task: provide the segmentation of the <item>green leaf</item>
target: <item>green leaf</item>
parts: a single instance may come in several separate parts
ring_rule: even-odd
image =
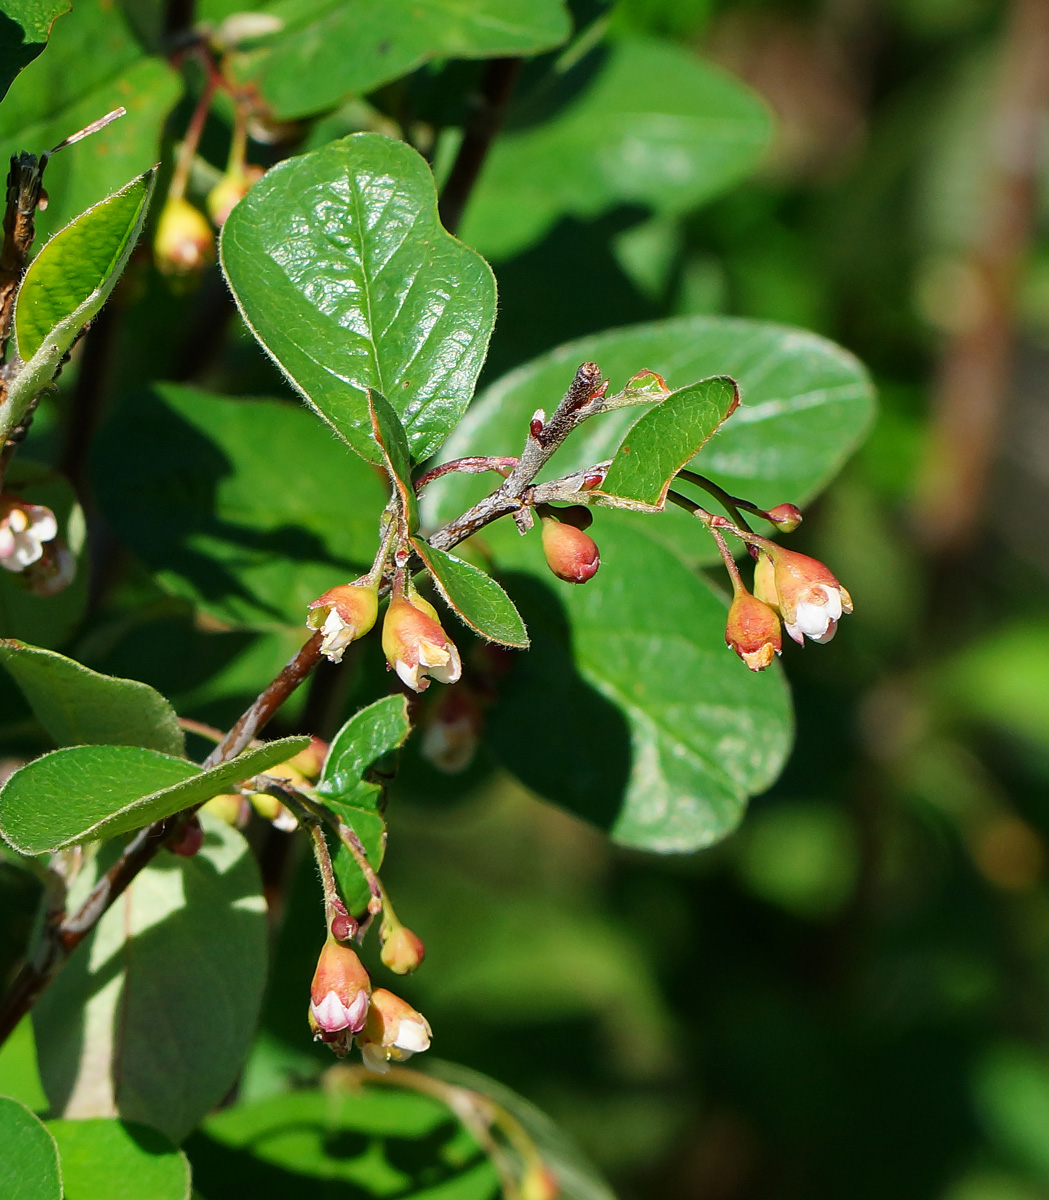
[[[0,406],[0,435],[14,427],[29,405],[54,376],[64,356],[85,324],[99,311],[115,285],[141,231],[157,172],[153,168],[86,212],[55,236],[33,261],[19,289],[14,320],[19,352],[25,363],[10,385],[6,399]]]
[[[386,399],[377,391],[370,391],[368,395],[369,412],[373,438],[379,449],[383,462],[400,499],[400,505],[410,532],[414,532],[419,526],[418,504],[411,478],[411,458],[406,434],[398,417]]]
[[[359,711],[344,724],[332,740],[318,786],[319,792],[332,797],[351,793],[364,778],[371,767],[383,756],[399,748],[407,738],[410,728],[407,700],[403,695],[391,695],[378,700]]]
[[[364,848],[366,860],[377,872],[382,864],[386,842],[384,786],[368,777],[383,757],[400,748],[410,731],[407,701],[402,695],[384,697],[363,709],[346,722],[332,741],[317,789],[324,803],[356,833]],[[340,842],[335,848],[333,860],[341,895],[350,913],[360,916],[365,912],[371,893],[366,880],[352,854]]]
[[[17,1101],[0,1096],[0,1194],[7,1200],[62,1200],[62,1188],[57,1150],[54,1139],[35,1115]],[[72,1194],[68,1194],[65,1200],[76,1200]]]
[[[42,725],[58,745],[107,744],[141,746],[177,756],[184,752],[184,739],[176,714],[165,698],[144,683],[99,674],[62,655],[14,640],[0,640],[0,662],[15,679]]]
[[[262,1195],[261,1181],[279,1175],[287,1195],[347,1194],[356,1198],[397,1196],[399,1200],[492,1200],[500,1193],[496,1173],[475,1141],[461,1126],[447,1107],[434,1098],[409,1091],[364,1083],[351,1089],[302,1090],[226,1110],[209,1118],[188,1146],[196,1183],[207,1195],[228,1196],[247,1185]]]
[[[503,764],[532,790],[607,829],[620,844],[662,852],[687,852],[714,843],[735,829],[748,797],[767,788],[779,773],[790,747],[792,722],[787,691],[778,668],[755,676],[724,645],[726,602],[663,546],[646,536],[642,522],[656,518],[634,516],[634,526],[605,523],[600,512],[592,530],[602,549],[602,567],[586,586],[562,585],[546,573],[547,584],[526,575],[506,575],[507,583],[529,622],[533,643],[530,652],[517,658],[485,720],[484,739]],[[520,548],[510,565],[523,567],[532,577],[545,571],[538,537],[515,539]],[[542,711],[542,740],[528,735]]]
[[[46,1127],[57,1143],[61,1160],[64,1200],[138,1200],[147,1196],[151,1200],[189,1200],[191,1190],[189,1164],[186,1158],[166,1137],[146,1125],[113,1119],[57,1120],[48,1121]]]
[[[678,390],[644,414],[629,431],[618,449],[599,492],[651,509],[662,510],[675,474],[692,459],[735,410],[739,402],[739,393],[733,379],[717,377]]]
[[[241,834],[203,813],[205,840],[197,856],[186,859],[162,851],[114,904],[35,1007],[34,1016],[42,1079],[55,1114],[71,1118],[107,1116],[148,1124],[178,1143],[231,1088],[254,1035],[266,973],[266,919],[260,879],[253,854]],[[96,875],[89,869],[78,879],[72,903],[83,900]],[[106,846],[96,870],[105,870],[119,849]],[[142,1189],[135,1197],[158,1194]]]
[[[259,49],[235,56],[232,66],[239,79],[256,83],[277,116],[284,119],[301,117],[333,107],[348,95],[363,93],[408,73],[431,58],[483,58],[534,54],[562,43],[572,28],[562,0],[360,0],[349,6],[342,0],[272,0],[253,5],[253,10],[267,12],[284,19],[284,29],[262,40]],[[213,0],[201,5],[203,17],[217,6]]]
[[[5,486],[28,502],[47,506],[56,514],[60,536],[78,561],[77,573],[70,585],[52,596],[41,596],[27,590],[22,575],[0,570],[0,637],[13,637],[37,645],[53,647],[63,644],[81,620],[88,598],[88,573],[82,560],[85,553],[85,520],[70,482],[57,473],[17,455],[5,478]]]
[[[88,210],[50,240],[33,261],[20,286],[15,313],[15,330],[19,354],[28,363],[56,331],[76,316],[79,328],[97,312],[113,287],[142,228],[156,173],[151,170]],[[64,353],[72,339],[63,346]]]
[[[31,1019],[27,1014],[19,1023],[0,1048],[0,1096],[6,1096],[16,1100],[35,1111],[42,1111],[47,1109],[47,1099],[40,1080]]]
[[[97,438],[91,462],[94,489],[108,520],[125,543],[155,572],[160,584],[227,625],[264,629],[303,627],[308,604],[335,584],[354,578],[371,563],[377,547],[379,518],[388,496],[377,474],[299,405],[278,401],[219,397],[187,388],[165,385],[127,397]]]
[[[189,761],[134,746],[80,746],[56,750],[33,761],[14,773],[0,790],[0,833],[21,854],[34,855],[82,842],[128,832],[213,797],[283,761],[309,745],[309,737],[301,736],[276,740],[205,772]]]
[[[70,10],[71,0],[7,0],[0,16],[0,100],[4,97],[16,75],[44,50],[54,19]]]
[[[516,455],[535,408],[550,409],[571,381],[580,362],[597,361],[616,390],[643,367],[661,373],[673,388],[683,381],[725,374],[738,382],[742,399],[740,407],[695,458],[695,468],[728,490],[766,508],[787,500],[802,505],[823,490],[864,436],[873,416],[873,390],[864,366],[834,343],[804,331],[769,323],[717,317],[687,317],[603,332],[566,344],[512,372],[490,386],[472,407],[469,418],[450,438],[441,455],[449,459],[469,454]],[[553,457],[543,477],[554,477],[613,457],[636,413],[629,408],[587,421]],[[713,545],[690,515],[676,509],[642,519],[630,513],[609,513],[603,523],[641,527],[690,562],[715,560]],[[435,527],[456,516],[485,493],[475,477],[449,475],[428,486],[422,504],[424,522]],[[485,535],[496,546],[520,540],[513,531],[500,539],[496,524]]]
[[[367,391],[375,388],[387,398],[405,426],[414,460],[433,453],[464,412],[484,358],[495,317],[495,279],[481,257],[446,233],[438,221],[434,183],[426,162],[410,147],[378,134],[357,134],[272,168],[237,206],[223,227],[220,258],[246,323],[308,401],[365,459],[378,461],[368,414]]]
[[[159,161],[163,124],[182,91],[179,77],[160,56],[147,58],[115,5],[107,0],[76,0],[73,10],[56,22],[46,50],[17,77],[0,110],[0,161],[25,150],[38,155],[120,105],[128,114],[94,135],[64,149],[48,163],[44,181],[50,197],[49,206],[37,216],[38,238],[46,237]]]
[[[486,640],[521,649],[527,648],[529,641],[526,627],[512,601],[500,585],[486,573],[459,558],[430,546],[421,539],[412,539],[412,546],[426,567],[443,599],[467,626]]]
[[[491,258],[506,259],[539,240],[561,215],[591,218],[619,204],[641,204],[664,216],[684,214],[732,186],[750,172],[770,139],[770,120],[764,105],[752,92],[718,68],[697,58],[691,50],[652,40],[624,38],[584,58],[538,91],[531,105],[526,97],[514,112],[519,128],[509,127],[493,145],[463,222],[463,239]],[[561,96],[565,106],[548,120],[551,84]]]
[[[616,1200],[614,1193],[596,1169],[579,1148],[551,1118],[508,1087],[479,1072],[463,1066],[427,1056],[419,1062],[419,1070],[457,1088],[463,1088],[488,1098],[507,1111],[524,1127],[547,1167],[557,1179],[560,1200]]]

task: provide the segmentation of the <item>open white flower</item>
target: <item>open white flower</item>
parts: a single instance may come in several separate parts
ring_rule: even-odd
[[[390,602],[383,626],[382,645],[388,662],[405,685],[419,693],[429,686],[429,677],[443,683],[455,683],[461,676],[461,659],[458,651],[437,620],[434,608],[419,596],[410,601],[403,595],[395,595]]]
[[[385,1073],[391,1061],[403,1061],[415,1054],[430,1048],[432,1032],[426,1019],[403,1000],[385,989],[374,990],[364,1027],[356,1038],[365,1066],[379,1073]]]
[[[0,499],[0,566],[11,572],[21,572],[42,558],[45,544],[56,538],[58,531],[57,521],[52,511],[45,506],[29,504],[10,496]]]
[[[820,643],[828,642],[834,637],[840,617],[853,611],[851,596],[823,563],[804,555],[778,547],[773,547],[761,555],[755,569],[754,595],[779,611],[788,635],[801,645],[806,637]]]
[[[322,631],[321,651],[331,662],[340,662],[347,646],[371,630],[377,617],[378,607],[377,587],[369,584],[356,583],[336,586],[310,604],[306,623],[309,628]]]

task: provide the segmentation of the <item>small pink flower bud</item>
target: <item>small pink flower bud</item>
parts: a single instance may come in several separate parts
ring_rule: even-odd
[[[427,1050],[431,1044],[432,1032],[426,1019],[403,1000],[385,989],[380,988],[373,992],[364,1027],[357,1038],[365,1066],[379,1073],[385,1073],[390,1061],[404,1061],[413,1054]]]
[[[10,494],[0,495],[0,567],[15,573],[21,572],[41,560],[45,553],[45,544],[52,542],[57,536],[58,530],[57,520],[50,509],[41,505],[30,504]]]
[[[329,936],[320,954],[311,987],[309,1018],[315,1039],[331,1044],[340,1057],[348,1052],[353,1035],[363,1028],[368,1011],[371,992],[371,980],[356,953]]]
[[[586,507],[578,506],[559,510],[545,507],[541,515],[543,549],[548,566],[557,577],[569,583],[583,584],[593,578],[601,564],[597,544],[584,530],[593,519]],[[586,513],[585,524],[581,514]]]
[[[388,662],[405,685],[419,693],[429,686],[428,676],[442,683],[455,683],[461,676],[461,660],[458,650],[445,633],[432,606],[416,595],[410,602],[403,594],[393,596],[388,607],[382,633],[382,646]]]
[[[801,510],[795,505],[788,503],[782,503],[767,511],[764,515],[774,525],[783,532],[788,533],[792,532],[801,524],[803,517]]]
[[[381,960],[387,968],[399,975],[409,974],[417,969],[423,962],[425,955],[425,946],[421,939],[409,928],[399,923],[393,924],[384,921],[380,929],[382,943]]]
[[[306,622],[308,628],[323,631],[321,651],[333,662],[340,662],[346,647],[369,632],[375,624],[378,612],[378,591],[376,586],[362,583],[335,586],[310,604]]]
[[[755,569],[755,595],[779,609],[787,634],[800,645],[806,636],[817,642],[824,643],[833,639],[840,616],[853,612],[851,596],[824,564],[810,557],[773,545],[767,552],[762,554]]]
[[[421,755],[444,773],[455,774],[465,770],[471,763],[479,743],[482,721],[481,708],[472,690],[463,682],[442,693],[427,715],[420,747]]]
[[[204,837],[204,830],[197,816],[193,815],[183,826],[176,840],[170,844],[170,848],[173,853],[182,857],[192,857],[196,855],[203,845]]]
[[[201,271],[215,260],[215,240],[212,228],[203,213],[182,197],[172,197],[166,202],[158,221],[154,241],[154,256],[158,269],[168,275],[186,275]]]
[[[264,172],[261,167],[251,165],[228,173],[222,177],[209,193],[205,202],[208,213],[216,227],[221,228],[233,208],[262,176]]]
[[[757,672],[766,669],[777,655],[781,653],[782,643],[779,617],[771,607],[742,588],[736,595],[730,608],[726,629],[726,644],[735,651],[750,670]]]

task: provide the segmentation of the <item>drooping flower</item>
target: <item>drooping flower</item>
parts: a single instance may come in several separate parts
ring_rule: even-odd
[[[419,693],[429,686],[429,677],[443,683],[455,683],[461,676],[461,661],[459,652],[438,621],[436,609],[417,594],[410,600],[402,593],[392,596],[385,618],[382,634],[382,646],[388,662],[405,685]]]
[[[154,257],[159,270],[170,275],[187,275],[202,270],[215,259],[215,240],[212,227],[202,212],[182,197],[170,197],[165,204],[158,221],[154,239]]]
[[[726,629],[726,644],[736,652],[749,669],[755,672],[765,670],[782,650],[782,640],[779,616],[771,607],[741,586],[737,591],[730,608]]]
[[[370,631],[376,622],[378,611],[378,591],[375,585],[363,583],[338,585],[310,603],[306,623],[308,628],[322,631],[321,651],[331,662],[340,662],[347,646]]]
[[[329,936],[320,954],[311,987],[311,1000],[309,1008],[309,1021],[315,1039],[328,1043],[341,1057],[348,1052],[354,1035],[363,1028],[368,1011],[371,992],[371,980],[356,953]]]
[[[57,537],[58,525],[53,512],[45,506],[27,503],[12,495],[0,496],[0,566],[11,572],[21,572],[41,559],[45,552],[45,545]]]
[[[582,584],[594,577],[600,565],[600,555],[596,542],[584,531],[592,523],[592,513],[584,506],[571,506],[560,510],[543,505],[540,512],[542,531],[542,544],[548,566],[557,577],[569,583]]]
[[[403,1000],[385,989],[379,988],[373,992],[364,1027],[357,1037],[357,1043],[361,1050],[364,1064],[373,1071],[385,1074],[391,1061],[400,1062],[430,1047],[432,1032],[426,1019]]]
[[[800,645],[806,636],[819,643],[829,642],[834,636],[840,616],[853,612],[853,605],[849,593],[823,563],[808,556],[768,543],[769,549],[760,555],[755,570],[755,596],[779,610],[787,632]]]

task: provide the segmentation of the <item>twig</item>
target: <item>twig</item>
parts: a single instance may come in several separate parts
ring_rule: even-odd
[[[1049,0],[1013,0],[1006,30],[999,99],[992,130],[993,143],[984,147],[990,199],[984,234],[968,265],[979,298],[975,317],[945,348],[938,371],[928,455],[919,488],[915,519],[927,545],[941,551],[959,548],[970,538],[982,506],[987,479],[994,456],[1011,363],[1013,312],[1017,277],[1033,228],[1042,162],[1043,127],[1049,99]]]
[[[487,63],[480,85],[480,102],[466,125],[457,155],[440,197],[439,214],[444,227],[454,234],[459,227],[468,202],[492,143],[501,126],[523,62],[522,58],[496,58]]]
[[[550,421],[533,418],[523,453],[507,479],[490,496],[430,536],[429,543],[439,549],[450,549],[501,516],[530,510],[531,505],[552,501],[586,502],[585,482],[602,472],[602,464],[535,487],[532,480],[578,423],[601,411],[605,387],[597,364],[583,363]],[[43,933],[38,954],[23,967],[0,1007],[0,1046],[68,958],[134,878],[195,811],[195,807],[148,826],[133,837],[122,854],[76,912]],[[203,765],[205,770],[230,760],[247,748],[290,695],[307,679],[321,658],[322,631],[311,636],[208,756]],[[724,527],[736,531],[727,520]]]

